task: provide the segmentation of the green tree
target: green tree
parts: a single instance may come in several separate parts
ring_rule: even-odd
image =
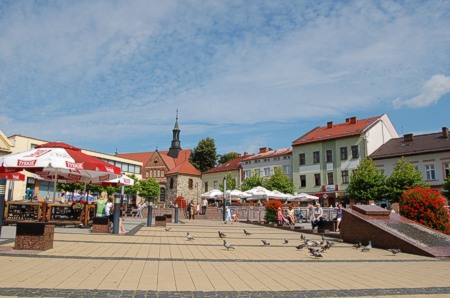
[[[237,185],[236,180],[234,177],[232,177],[231,173],[229,173],[226,175],[227,183],[227,190],[232,190],[237,189]],[[223,183],[219,185],[219,190],[224,191],[224,187]]]
[[[386,197],[391,203],[399,202],[401,198],[404,191],[410,188],[417,186],[424,188],[428,186],[428,184],[422,182],[422,176],[421,172],[416,169],[414,165],[409,162],[403,157],[398,160],[396,164],[394,164],[392,173],[386,180],[386,185],[387,189],[386,193]]]
[[[361,161],[357,169],[352,173],[349,185],[347,189],[348,196],[358,202],[367,202],[370,200],[381,200],[386,190],[385,183],[385,176],[377,169],[375,165],[369,157]]]
[[[450,202],[450,174],[444,181],[442,188],[442,192],[441,190],[442,195],[446,197],[448,202]]]
[[[229,161],[238,157],[239,157],[239,153],[235,152],[230,152],[223,155],[219,155],[218,164],[224,164]]]
[[[160,193],[160,187],[158,182],[153,178],[148,178],[150,179],[146,179],[138,181],[139,187],[138,186],[139,191],[139,195],[147,200],[157,199]]]
[[[241,187],[241,191],[245,191],[253,188],[257,186],[263,186],[264,182],[264,178],[260,177],[257,171],[254,171],[252,176],[245,179],[242,184]]]
[[[275,167],[274,170],[274,174],[264,181],[264,187],[270,190],[277,190],[283,193],[286,193],[293,194],[295,190],[294,184],[292,180],[285,174],[281,167]]]
[[[135,175],[133,174],[129,175],[128,176],[134,180],[135,184],[132,186],[125,186],[124,192],[130,197],[136,196],[138,194],[139,190],[139,181]]]
[[[214,139],[207,137],[198,143],[197,147],[193,148],[190,156],[189,160],[197,169],[203,173],[216,166],[218,156],[216,150],[215,142]]]

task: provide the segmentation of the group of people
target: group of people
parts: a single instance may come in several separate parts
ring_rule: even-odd
[[[190,222],[193,221],[195,221],[195,215],[205,215],[208,203],[208,201],[205,197],[200,204],[196,204],[193,199],[187,204],[186,209],[187,216]]]
[[[108,217],[111,222],[113,222],[114,214],[114,206],[113,202],[114,197],[112,195],[110,196],[109,197],[106,191],[102,191],[97,201],[97,207],[96,216],[99,217]],[[119,221],[119,232],[120,234],[124,234],[128,232],[123,226],[123,221],[122,214],[120,214]]]
[[[278,207],[277,213],[277,217],[278,225],[288,224],[291,228],[294,228],[295,224],[295,213],[292,207],[293,206],[289,206],[287,211],[287,215],[285,216],[281,207]]]
[[[239,217],[237,213],[233,212],[232,211],[228,206],[226,206],[225,213],[225,223],[230,222],[237,222],[239,219]]]
[[[308,208],[309,208],[311,216],[311,223],[312,229],[319,226],[320,222],[324,221],[324,218],[323,209],[320,204],[321,203],[317,203],[315,207],[311,204],[310,204]],[[336,216],[335,218],[336,222],[336,232],[337,232],[341,231],[339,229],[342,218],[342,204],[338,204]]]

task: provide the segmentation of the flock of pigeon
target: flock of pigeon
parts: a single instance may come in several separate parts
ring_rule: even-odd
[[[302,250],[303,248],[307,248],[310,254],[315,258],[323,258],[322,252],[323,253],[328,250],[337,242],[343,242],[343,240],[338,238],[329,238],[327,239],[322,235],[321,241],[315,240],[311,240],[302,234],[300,236],[301,243],[294,247],[298,250]],[[373,246],[370,240],[367,245],[363,246],[360,242],[353,245],[353,248],[360,250],[363,252],[369,252],[372,247]],[[218,235],[223,241],[223,245],[227,250],[232,249],[236,248],[224,239],[228,236],[224,233],[218,230]],[[402,251],[399,249],[388,249],[394,256]],[[188,231],[186,237],[188,241],[195,240],[195,239]],[[267,240],[261,239],[263,246],[269,246],[270,242]],[[249,236],[253,234],[243,229],[244,235]],[[289,240],[284,237],[282,244],[288,244]],[[169,232],[171,228],[167,228],[165,230]]]

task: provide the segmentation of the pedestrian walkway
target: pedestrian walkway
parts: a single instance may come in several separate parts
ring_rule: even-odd
[[[350,244],[335,241],[334,246],[317,258],[309,254],[306,248],[299,250],[294,247],[301,243],[300,233],[289,230],[282,230],[242,223],[225,224],[219,221],[197,220],[191,223],[168,224],[166,228],[145,226],[144,221],[139,219],[126,219],[125,224],[131,232],[125,235],[91,234],[87,229],[67,228],[63,230],[58,228],[55,234],[54,248],[46,251],[13,251],[13,241],[0,241],[0,295],[11,297],[165,297],[356,297],[450,297],[448,278],[450,270],[450,261],[400,253],[396,255],[384,250],[374,248],[367,252],[361,252]],[[227,250],[218,234],[219,230],[226,234],[226,241],[235,248]],[[321,235],[305,234],[309,239],[321,241]],[[6,230],[14,227],[3,227],[2,240]],[[267,240],[271,245],[264,246],[261,240]],[[188,232],[194,237],[189,241],[186,236]],[[243,229],[252,234],[245,236]]]

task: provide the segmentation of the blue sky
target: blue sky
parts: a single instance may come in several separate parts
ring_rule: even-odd
[[[202,1],[0,1],[0,129],[7,135],[20,134],[45,140],[66,142],[79,147],[106,153],[152,151],[157,147],[166,151],[170,145],[175,117],[178,108],[182,149],[194,148],[204,137],[214,138],[219,155],[232,151],[254,153],[259,147],[286,148],[296,139],[313,128],[331,121],[338,123],[349,117],[365,118],[387,113],[399,134],[436,132],[450,124],[450,1]]]

